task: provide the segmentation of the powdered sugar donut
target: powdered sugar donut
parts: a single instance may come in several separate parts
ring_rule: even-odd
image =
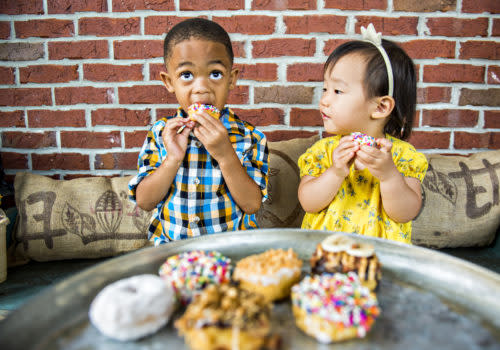
[[[350,134],[353,136],[355,142],[356,142],[360,145],[366,145],[379,148],[379,146],[375,138],[365,134],[358,132],[354,132]]]
[[[90,321],[98,330],[108,337],[123,341],[134,340],[156,332],[168,322],[175,306],[175,297],[173,288],[156,275],[144,274],[122,279],[107,286],[99,292],[91,304],[89,312]]]

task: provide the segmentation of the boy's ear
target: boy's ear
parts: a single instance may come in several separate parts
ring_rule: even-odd
[[[376,106],[372,113],[372,118],[377,119],[385,118],[389,116],[394,108],[395,104],[393,97],[386,95],[387,96],[377,97],[375,101],[377,105]]]
[[[171,79],[170,75],[167,73],[162,71],[161,73],[160,71],[160,77],[163,83],[169,92],[173,93],[175,92],[174,89]]]
[[[233,68],[230,73],[230,83],[229,88],[230,90],[234,88],[236,85],[237,80],[239,75],[239,69],[237,68]]]

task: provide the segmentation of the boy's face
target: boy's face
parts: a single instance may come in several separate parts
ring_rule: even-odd
[[[187,111],[188,106],[194,103],[210,104],[222,110],[226,103],[229,92],[235,86],[238,73],[238,69],[232,69],[232,65],[228,54],[224,45],[220,43],[201,39],[192,38],[181,42],[174,45],[169,59],[166,66],[167,72],[161,72],[161,78],[169,92],[175,93],[177,99],[182,109]]]

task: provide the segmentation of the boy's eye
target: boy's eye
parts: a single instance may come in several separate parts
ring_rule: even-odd
[[[182,72],[180,75],[180,79],[185,81],[189,81],[193,79],[193,74],[190,72]]]
[[[222,72],[218,71],[212,71],[210,74],[210,78],[214,80],[218,80],[222,79],[223,75]]]

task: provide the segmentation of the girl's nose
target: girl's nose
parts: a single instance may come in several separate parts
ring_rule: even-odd
[[[328,105],[328,101],[326,97],[325,98],[325,93],[323,93],[320,99],[319,104],[319,105],[323,107],[327,107]]]

